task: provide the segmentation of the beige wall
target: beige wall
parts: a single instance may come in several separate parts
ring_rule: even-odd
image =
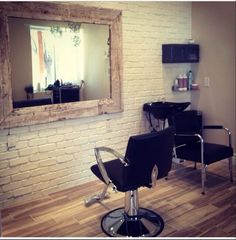
[[[192,36],[195,41],[200,44],[200,64],[193,64],[193,68],[197,82],[200,84],[200,91],[192,94],[192,99],[193,107],[202,110],[204,114],[204,120],[206,124],[222,124],[231,129],[232,133],[234,150],[236,149],[235,136],[236,127],[235,124],[235,111],[236,107],[235,100],[235,2],[193,2],[192,7]],[[222,137],[215,137],[218,135],[207,132],[207,138],[212,141],[227,141],[224,135],[219,135]],[[209,76],[210,82],[209,88],[204,86],[204,78]]]

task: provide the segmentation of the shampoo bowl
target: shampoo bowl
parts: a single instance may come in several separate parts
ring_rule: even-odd
[[[167,102],[158,101],[156,102],[145,103],[143,106],[143,110],[149,114],[149,120],[152,127],[153,127],[151,121],[150,114],[152,114],[154,118],[155,118],[164,122],[172,115],[178,112],[181,112],[185,110],[190,104],[190,102],[171,102],[165,101]]]

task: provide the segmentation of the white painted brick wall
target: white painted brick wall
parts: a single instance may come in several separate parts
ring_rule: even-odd
[[[123,50],[123,83],[122,96],[124,104],[124,112],[115,114],[50,123],[3,130],[0,131],[0,200],[3,207],[27,199],[35,198],[51,192],[81,184],[96,178],[90,173],[90,167],[95,161],[93,149],[96,146],[108,146],[124,153],[129,135],[147,132],[149,127],[142,110],[143,103],[158,100],[164,97],[173,100],[189,100],[189,96],[185,94],[177,96],[170,91],[174,78],[179,72],[188,70],[189,66],[185,64],[181,65],[162,65],[161,60],[161,44],[172,42],[184,43],[186,38],[191,38],[191,3],[185,2],[79,2],[88,6],[104,7],[122,10]]]

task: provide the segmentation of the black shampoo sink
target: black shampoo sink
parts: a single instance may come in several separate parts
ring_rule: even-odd
[[[151,114],[157,119],[163,120],[164,121],[174,113],[184,111],[190,104],[190,102],[170,102],[166,101],[166,102],[159,101],[157,102],[145,103],[143,106],[143,110]]]

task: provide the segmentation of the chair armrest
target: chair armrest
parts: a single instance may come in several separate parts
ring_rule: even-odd
[[[189,137],[197,137],[199,140],[201,144],[201,148],[203,149],[203,145],[204,141],[201,135],[200,134],[192,133],[183,133],[179,134],[179,133],[174,135],[177,137],[184,137],[188,138]],[[174,147],[177,148],[185,146],[187,144],[182,144],[180,145]]]
[[[231,131],[227,128],[221,125],[207,125],[202,127],[204,128],[202,129],[222,129],[227,132],[228,136],[228,140],[230,148],[232,146],[231,133]]]
[[[199,138],[201,146],[201,163],[204,164],[204,157],[203,159],[204,151],[204,141],[201,135],[200,134],[196,134],[192,133],[194,134],[175,134],[176,136],[187,137],[192,137],[194,136]],[[184,145],[181,145],[176,148],[181,147]]]
[[[223,129],[223,126],[221,125],[207,125],[203,126],[203,129]]]
[[[128,166],[128,159],[126,158],[121,154],[115,150],[111,148],[105,147],[98,147],[96,148],[95,149],[95,150],[100,152],[102,151],[110,153],[116,157],[126,166]]]
[[[110,153],[119,159],[124,165],[124,166],[128,166],[128,164],[125,160],[124,156],[122,155],[118,152],[113,149],[106,147],[96,147],[98,148],[94,148],[95,156],[97,161],[98,167],[103,178],[107,185],[111,184],[113,189],[116,189],[116,187],[112,182],[112,181],[109,177],[104,165],[102,159],[100,152],[102,152],[102,151]]]
[[[193,134],[189,133],[182,133],[180,134],[175,134],[175,136],[180,137],[198,137],[201,142],[203,142],[203,139],[201,135],[200,134],[192,133]]]

